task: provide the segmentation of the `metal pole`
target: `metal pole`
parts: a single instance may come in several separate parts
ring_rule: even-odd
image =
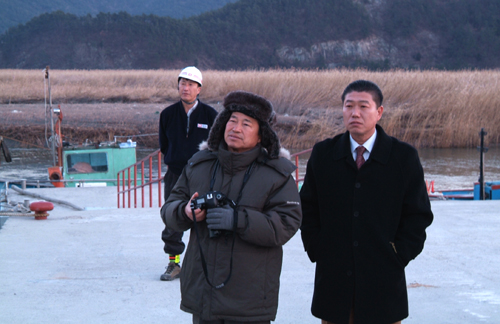
[[[117,175],[117,207],[119,210],[120,206],[120,172],[118,172]]]
[[[480,137],[480,147],[477,148],[480,152],[480,166],[479,187],[479,191],[480,189],[479,196],[479,200],[484,200],[485,198],[484,177],[484,153],[488,151],[488,150],[489,149],[484,147],[484,136],[488,133],[484,131],[484,128],[481,128],[481,132],[479,133]]]
[[[158,151],[158,198],[158,207],[162,207],[163,202],[161,180],[162,178],[161,173],[162,175],[161,165],[162,161],[161,160],[161,153],[162,152]]]
[[[51,123],[51,140],[52,138],[51,144],[51,148],[53,160],[53,164],[55,167],[56,163],[55,140],[54,122],[53,117],[52,99],[51,96],[51,86],[50,81],[49,66],[46,66],[46,76],[48,84],[49,102],[49,112],[50,110],[49,116]]]
[[[145,170],[144,161],[142,161],[141,164],[141,185],[142,185],[141,189],[142,207],[143,209],[145,206],[145,200],[144,202],[145,196],[145,186],[144,188],[145,180],[144,182],[145,177],[144,170]]]
[[[152,179],[152,156],[150,156],[149,159],[149,194],[150,202],[149,207],[153,207],[153,196]]]

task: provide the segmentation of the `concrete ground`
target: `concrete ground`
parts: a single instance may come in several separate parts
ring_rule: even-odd
[[[179,281],[161,282],[159,277],[167,263],[160,237],[163,226],[159,216],[159,208],[116,209],[116,187],[94,188],[31,189],[32,191],[87,207],[86,211],[77,211],[57,203],[47,220],[36,220],[32,217],[11,216],[0,230],[0,323],[191,323],[191,316],[179,309],[180,300]],[[436,220],[428,229],[428,237],[423,253],[407,266],[407,275],[410,315],[403,323],[500,323],[500,201],[434,201],[432,205]],[[275,323],[320,323],[310,312],[314,275],[314,268],[303,251],[299,232],[284,247],[284,257],[278,314]],[[9,200],[22,202],[27,198],[10,191]],[[32,202],[39,199],[29,198]]]

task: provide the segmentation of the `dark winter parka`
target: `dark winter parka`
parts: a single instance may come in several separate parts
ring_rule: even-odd
[[[377,125],[377,138],[369,158],[358,172],[350,148],[350,140],[348,132],[316,144],[309,159],[304,183],[300,193],[303,211],[303,222],[301,226],[301,233],[305,249],[311,261],[316,263],[316,273],[312,309],[313,316],[335,323],[348,323],[351,305],[354,299],[354,323],[389,324],[408,317],[408,302],[404,267],[422,251],[426,235],[425,230],[431,223],[433,219],[420,162],[416,150],[409,145],[389,136]]]
[[[255,148],[243,153],[233,153],[228,151],[225,143],[221,143],[217,151],[202,150],[194,155],[188,162],[171,194],[162,209],[161,214],[167,226],[176,231],[184,231],[191,229],[189,243],[182,266],[181,279],[181,310],[198,315],[204,320],[265,321],[274,320],[277,312],[279,284],[282,262],[282,247],[298,230],[301,220],[300,198],[292,174],[296,167],[286,158],[269,159],[267,151],[258,144]],[[227,285],[220,289],[214,289],[206,282],[200,258],[200,253],[192,221],[185,215],[184,208],[195,191],[202,195],[209,191],[212,176],[218,160],[220,164],[216,172],[213,190],[220,191],[236,202],[248,167],[255,161],[254,166],[243,189],[241,199],[238,205],[238,218],[236,235],[232,236],[223,235],[217,238],[209,238],[208,228],[205,220],[197,223],[201,245],[206,260],[209,280],[215,285],[221,284],[229,275],[231,254],[233,254],[233,265],[232,276]],[[233,237],[235,240],[234,251],[231,252]]]

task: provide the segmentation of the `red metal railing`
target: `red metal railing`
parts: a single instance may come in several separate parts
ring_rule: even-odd
[[[157,182],[158,202],[158,207],[161,207],[162,203],[162,189],[161,182],[163,179],[161,167],[161,154],[160,150],[157,150],[136,163],[118,172],[117,177],[117,204],[118,208],[131,208],[131,196],[133,191],[133,208],[137,208],[137,191],[140,187],[141,193],[142,208],[145,208],[145,187],[149,185],[149,207],[153,207],[153,184]],[[157,156],[157,177],[153,179],[153,158]],[[147,179],[145,181],[145,167],[144,167],[146,160],[149,165],[149,174]],[[137,183],[138,171],[140,165],[140,174],[141,178],[139,184]],[[133,168],[133,178],[131,178],[131,171]],[[120,200],[122,200],[122,206],[120,206]]]
[[[145,195],[144,188],[149,185],[149,207],[153,207],[153,184],[158,183],[158,207],[162,206],[161,182],[163,179],[161,168],[161,154],[160,150],[157,150],[136,163],[118,172],[117,177],[117,204],[118,208],[132,208],[132,192],[133,194],[133,207],[137,209],[137,189],[141,189],[142,206],[144,209]],[[299,187],[299,183],[305,179],[300,177],[299,170],[299,157],[304,154],[310,153],[313,149],[308,149],[303,151],[292,154],[290,157],[294,159],[295,164],[297,168],[295,172],[295,182],[298,189]],[[158,177],[153,179],[153,158],[157,156],[157,173]],[[147,180],[144,179],[144,164],[147,160],[149,164],[149,176]],[[137,184],[137,171],[139,165],[141,169],[141,179],[140,184]],[[133,171],[133,178],[130,176]],[[119,204],[121,200],[123,204]]]
[[[299,156],[305,154],[309,153],[313,150],[311,149],[313,148],[302,151],[290,155],[292,156],[289,157],[294,158],[297,169],[295,171],[295,180],[297,188],[299,188],[299,183],[305,179],[303,178],[299,178]]]

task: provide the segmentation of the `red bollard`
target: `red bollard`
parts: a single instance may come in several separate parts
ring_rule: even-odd
[[[30,204],[30,210],[35,212],[35,220],[42,220],[47,219],[48,214],[47,211],[53,210],[54,206],[53,203],[45,201],[37,201],[39,202],[34,202]]]

